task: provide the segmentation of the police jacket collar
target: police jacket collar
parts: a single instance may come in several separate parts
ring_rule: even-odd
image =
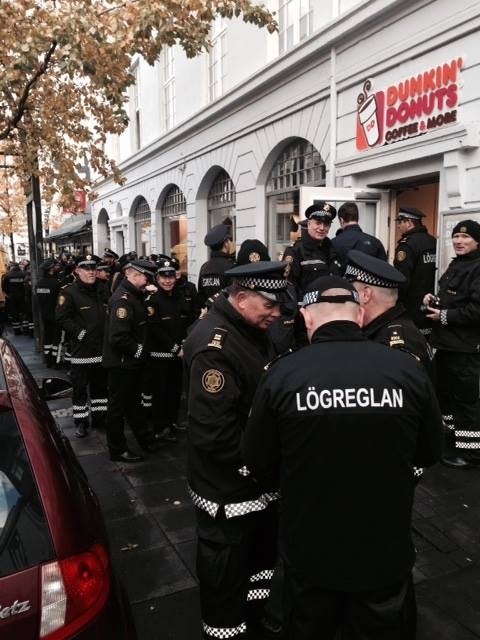
[[[426,225],[421,224],[421,225],[408,230],[402,234],[402,238],[407,237],[416,233],[428,233],[428,229],[424,226]]]
[[[460,262],[472,260],[476,260],[480,258],[480,248],[463,255],[457,256],[453,258],[452,262]]]
[[[124,278],[119,285],[118,289],[122,288],[133,294],[138,296],[139,297],[143,297],[144,293],[145,292],[140,289],[139,289],[132,284],[127,278]]]
[[[398,318],[403,316],[406,312],[406,309],[402,303],[398,302],[396,305],[390,308],[380,315],[375,318],[367,325],[363,327],[363,331],[366,336],[369,337],[375,334],[377,330],[381,328],[385,325]]]
[[[355,322],[343,320],[337,320],[325,324],[318,328],[313,335],[311,342],[313,343],[331,341],[363,341],[367,339],[363,334],[359,326]]]
[[[222,257],[226,259],[230,259],[231,261],[231,257],[226,253],[220,250],[211,250],[210,256],[213,258],[216,257]]]

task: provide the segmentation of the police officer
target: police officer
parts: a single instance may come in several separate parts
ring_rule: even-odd
[[[288,263],[289,274],[288,278],[295,286],[297,300],[301,300],[304,292],[309,283],[322,275],[340,275],[342,271],[341,261],[334,248],[332,242],[328,237],[332,221],[336,216],[336,210],[331,204],[319,200],[305,209],[306,226],[300,224],[301,229],[301,236],[293,246],[286,248],[282,259]],[[302,314],[296,314],[294,330],[296,346],[301,346],[307,343],[307,338]]]
[[[355,202],[346,202],[341,205],[338,211],[338,218],[342,232],[332,239],[332,244],[342,262],[342,274],[345,270],[349,251],[353,249],[360,251],[386,261],[387,257],[384,246],[379,239],[363,231],[359,224],[359,216],[358,207]]]
[[[307,285],[319,276],[332,274],[341,275],[341,262],[328,236],[332,221],[336,216],[336,209],[329,203],[322,201],[316,201],[305,210],[305,216],[307,220],[306,229],[302,229],[302,236],[293,246],[287,247],[282,258],[290,265],[289,278],[296,286],[298,299],[301,299]]]
[[[385,261],[366,254],[357,250],[351,250],[348,255],[348,261],[345,275],[346,279],[353,283],[359,294],[359,302],[365,313],[362,328],[365,335],[370,339],[393,348],[397,348],[409,353],[430,371],[432,352],[424,336],[413,322],[402,303],[398,301],[398,287],[405,283],[405,277],[394,267]]]
[[[55,313],[55,320],[65,332],[69,341],[71,352],[71,366],[70,373],[73,389],[72,402],[76,437],[83,438],[88,434],[89,416],[93,427],[103,427],[107,405],[106,377],[102,368],[102,356],[103,336],[106,314],[107,298],[99,288],[96,279],[97,257],[89,255],[76,257],[76,278],[74,282],[61,288]]]
[[[1,285],[6,298],[6,309],[14,331],[14,335],[21,335],[25,311],[25,281],[26,273],[22,271],[19,264],[15,262],[11,264],[10,270],[6,273]]]
[[[61,331],[59,325],[55,321],[55,312],[60,286],[57,275],[57,268],[56,261],[52,258],[48,258],[39,265],[40,277],[37,281],[35,288],[35,293],[38,303],[39,312],[42,323],[42,329],[41,342],[43,345],[43,351],[45,363],[49,368],[55,365],[56,362]]]
[[[229,227],[224,224],[220,224],[213,227],[206,235],[204,239],[204,244],[210,248],[210,258],[200,268],[198,283],[198,292],[201,306],[203,307],[207,299],[225,287],[226,283],[224,273],[233,266],[234,262],[230,255],[231,253],[231,232]]]
[[[150,359],[150,373],[152,400],[152,419],[157,440],[177,441],[172,431],[177,424],[182,384],[183,353],[182,343],[186,336],[188,328],[196,318],[192,298],[185,296],[185,287],[176,279],[176,265],[171,259],[161,259],[157,262],[156,281],[159,290],[146,298],[148,317],[148,348]]]
[[[395,250],[394,265],[405,277],[406,281],[399,289],[399,297],[418,328],[427,336],[431,333],[431,323],[421,308],[424,295],[434,290],[436,262],[436,240],[427,230],[421,220],[426,216],[419,209],[407,207],[401,207],[396,220],[402,235]]]
[[[287,284],[287,294],[281,306],[281,316],[268,328],[268,335],[272,342],[273,347],[276,354],[282,354],[295,347],[295,336],[294,325],[298,308],[296,294],[294,285],[289,281]],[[236,265],[248,264],[260,261],[269,261],[270,258],[267,247],[258,239],[247,239],[242,242],[237,255]]]
[[[258,490],[244,466],[240,445],[252,398],[264,367],[270,358],[269,343],[265,331],[280,315],[280,304],[284,299],[286,288],[283,262],[260,262],[234,267],[224,274],[233,279],[227,290],[216,297],[208,314],[194,325],[184,344],[184,355],[189,375],[188,408],[189,419],[188,478],[190,495],[196,507],[198,537],[197,562],[204,638],[242,638],[247,630],[247,601],[261,606],[268,594],[269,581],[276,561],[276,521],[275,496]]]
[[[128,448],[124,430],[124,420],[126,417],[139,446],[149,453],[157,450],[153,434],[144,420],[141,405],[142,370],[146,361],[146,331],[147,313],[144,300],[146,287],[152,281],[154,274],[154,267],[150,262],[142,260],[131,260],[124,269],[124,277],[109,300],[103,350],[103,366],[107,368],[108,382],[108,407],[106,423],[107,441],[111,460],[129,463],[140,462],[144,457],[134,453]]]
[[[243,451],[245,464],[263,491],[280,489],[282,497],[281,526],[287,598],[291,607],[286,622],[287,637],[307,640],[336,638],[339,630],[352,638],[415,639],[415,603],[411,574],[415,554],[410,531],[414,486],[412,465],[432,465],[440,455],[441,416],[434,392],[425,370],[409,354],[366,340],[360,329],[363,313],[358,303],[358,293],[345,279],[328,276],[311,283],[304,296],[302,309],[311,345],[277,360],[260,382],[246,428]]]
[[[427,306],[428,316],[433,322],[431,342],[435,349],[434,364],[437,392],[442,408],[447,431],[442,462],[449,467],[456,469],[465,469],[480,464],[480,431],[478,407],[478,398],[480,370],[480,226],[475,220],[462,220],[452,229],[452,243],[456,255],[439,281],[438,298],[430,291],[423,300]]]
[[[107,247],[104,251],[102,259],[102,262],[110,266],[110,272],[111,278],[114,273],[120,271],[120,267],[118,261],[120,256],[116,252],[111,249]]]

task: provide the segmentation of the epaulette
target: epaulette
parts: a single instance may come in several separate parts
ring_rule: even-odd
[[[405,342],[403,328],[401,325],[397,324],[387,325],[388,337],[388,346],[394,348],[405,349]]]
[[[228,335],[228,331],[225,328],[217,327],[213,329],[210,340],[207,345],[208,347],[212,347],[220,350],[223,349],[224,343]]]
[[[389,332],[388,338],[389,340],[388,345],[389,347],[398,349],[407,353],[415,359],[416,361],[421,362],[421,358],[417,355],[408,349],[405,341],[404,336],[403,328],[400,324],[387,325],[387,329]]]
[[[122,295],[120,299],[124,299],[127,300],[128,298],[128,293],[126,292],[123,294]]]
[[[274,365],[280,360],[286,356],[289,355],[295,351],[291,348],[288,349],[288,350],[278,355],[270,361],[264,366],[264,371],[269,371],[273,365]]]

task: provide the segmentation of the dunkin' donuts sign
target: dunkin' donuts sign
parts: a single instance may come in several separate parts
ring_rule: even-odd
[[[459,75],[464,63],[463,59],[459,57],[448,62],[391,85],[386,89],[372,93],[372,80],[366,80],[362,91],[357,98],[356,146],[359,151],[400,141],[427,133],[457,122],[457,109],[459,101]]]

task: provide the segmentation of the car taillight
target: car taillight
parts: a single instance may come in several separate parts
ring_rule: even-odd
[[[39,637],[45,640],[60,640],[69,637],[83,627],[98,614],[105,604],[110,592],[110,581],[109,562],[107,553],[101,545],[96,544],[87,552],[47,564],[42,566],[41,589],[42,610]]]

